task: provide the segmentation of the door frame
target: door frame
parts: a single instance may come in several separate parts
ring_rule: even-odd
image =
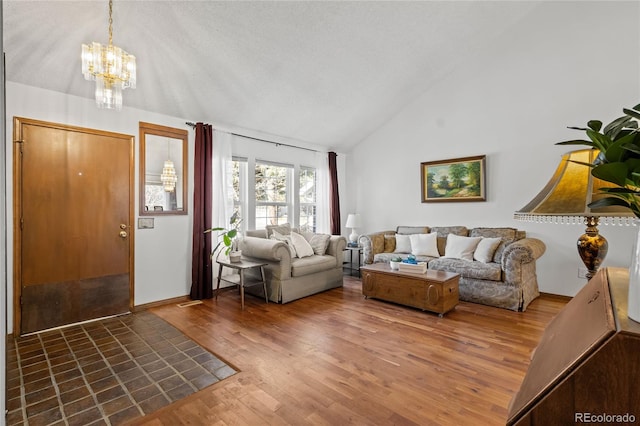
[[[23,138],[22,131],[22,125],[30,125],[94,135],[105,136],[129,141],[129,211],[128,215],[129,225],[129,309],[132,313],[134,309],[134,250],[135,246],[134,241],[135,181],[135,136],[131,135],[56,123],[14,116],[13,124],[13,238],[13,334],[18,337],[21,333],[21,312],[22,280],[22,229],[21,225],[22,211],[22,163],[21,159]]]

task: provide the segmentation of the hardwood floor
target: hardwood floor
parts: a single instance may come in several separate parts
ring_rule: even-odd
[[[535,300],[524,313],[463,302],[441,319],[435,314],[362,297],[361,280],[345,276],[346,286],[283,305],[267,304],[257,297],[247,296],[245,311],[240,311],[240,299],[236,290],[228,290],[220,294],[218,301],[208,300],[201,304],[179,309],[175,304],[150,309],[241,372],[234,376],[136,421],[135,425],[225,425],[229,424],[336,425],[348,424],[369,425],[503,425],[507,417],[507,406],[523,379],[532,351],[550,320],[567,302],[547,295]]]

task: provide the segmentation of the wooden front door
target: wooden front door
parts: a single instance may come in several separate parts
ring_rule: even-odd
[[[87,320],[129,312],[133,305],[133,233],[130,226],[133,221],[134,136],[68,126],[14,117],[14,333],[22,334]]]

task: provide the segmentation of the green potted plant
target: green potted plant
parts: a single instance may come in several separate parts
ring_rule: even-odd
[[[597,119],[589,121],[586,128],[578,127],[569,127],[569,128],[586,132],[588,139],[572,140],[557,143],[557,145],[585,145],[600,151],[596,159],[592,164],[582,163],[592,168],[591,172],[594,177],[615,184],[615,188],[600,188],[600,191],[609,195],[590,204],[590,208],[616,205],[629,208],[637,218],[640,218],[640,132],[638,126],[638,120],[640,120],[640,104],[630,109],[622,109],[625,115],[614,120],[603,128],[603,123]]]
[[[569,127],[578,130],[585,131],[589,140],[572,140],[558,143],[558,145],[584,145],[599,150],[599,154],[592,163],[583,163],[591,168],[591,174],[598,179],[614,184],[612,188],[598,188],[599,192],[608,195],[589,204],[589,207],[622,206],[631,210],[636,217],[636,223],[639,223],[640,215],[640,131],[637,124],[640,119],[640,104],[630,109],[622,109],[625,115],[614,120],[603,128],[601,121],[595,120],[588,121],[586,128]],[[640,323],[640,232],[638,232],[635,241],[629,271],[628,317]]]
[[[242,220],[240,217],[238,212],[235,212],[230,219],[230,225],[229,229],[218,227],[205,230],[204,233],[213,232],[219,232],[217,244],[211,253],[211,258],[217,252],[221,245],[225,246],[224,254],[229,256],[231,262],[239,262],[241,259],[241,252],[238,248],[238,244],[237,238],[239,234],[239,230]]]

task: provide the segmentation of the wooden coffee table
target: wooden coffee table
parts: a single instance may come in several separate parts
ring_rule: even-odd
[[[388,263],[377,263],[361,267],[361,272],[363,287],[363,294],[366,298],[370,297],[437,313],[441,317],[456,306],[459,300],[459,274],[450,272],[430,270],[424,273],[403,272],[392,270]]]

